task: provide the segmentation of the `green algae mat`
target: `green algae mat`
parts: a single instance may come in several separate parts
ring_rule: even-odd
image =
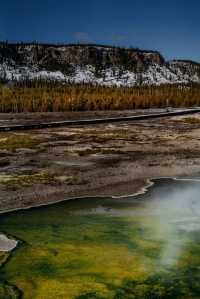
[[[156,181],[146,194],[134,197],[118,198],[89,198],[72,200],[49,206],[14,212],[0,216],[0,231],[21,241],[18,247],[11,254],[0,253],[0,299],[20,298],[29,299],[152,299],[160,298],[165,299],[181,299],[200,298],[200,181],[181,181],[164,179]]]

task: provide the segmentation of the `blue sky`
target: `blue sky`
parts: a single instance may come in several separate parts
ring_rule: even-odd
[[[0,18],[0,39],[11,41],[31,41],[36,40],[42,42],[89,42],[127,46],[159,50],[167,59],[176,58],[182,58],[200,61],[200,1],[196,0],[170,0],[166,1],[158,0],[119,0],[49,0],[8,0],[1,3]]]

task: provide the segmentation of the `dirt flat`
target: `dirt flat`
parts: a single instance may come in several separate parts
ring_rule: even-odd
[[[67,199],[75,197],[90,196],[121,196],[135,193],[142,189],[147,183],[148,179],[162,177],[200,177],[200,115],[183,116],[142,121],[131,123],[101,124],[99,125],[68,127],[21,132],[0,133],[0,212],[14,209],[25,208]],[[44,116],[43,114],[19,116],[19,123],[25,118],[29,121],[33,119],[38,121],[62,119],[63,114],[56,113]],[[0,115],[2,121],[9,121],[13,117],[17,123],[17,115]],[[81,117],[75,114],[71,113],[71,118]],[[110,116],[114,115],[107,112],[103,115]],[[91,111],[90,117],[96,117]]]

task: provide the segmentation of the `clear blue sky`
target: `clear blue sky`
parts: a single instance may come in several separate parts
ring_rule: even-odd
[[[159,50],[167,59],[176,58],[184,58],[200,61],[200,0],[137,0],[48,0],[5,0],[1,1],[0,20],[0,39],[11,41],[31,41],[36,40],[42,42],[92,42],[125,46],[129,46]]]

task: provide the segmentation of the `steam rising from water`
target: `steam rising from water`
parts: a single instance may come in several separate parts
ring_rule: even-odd
[[[149,209],[154,211],[155,219],[152,226],[152,230],[154,234],[154,238],[157,238],[163,241],[163,246],[161,254],[160,261],[161,265],[171,266],[175,264],[183,254],[183,252],[187,246],[190,241],[190,232],[200,231],[200,186],[194,185],[187,188],[179,188],[176,190],[171,192],[169,187],[169,193],[162,193],[151,200],[149,204]]]
[[[180,181],[162,179],[160,181],[162,186],[160,187],[156,185],[151,189],[155,188],[154,192],[148,191],[145,196],[121,198],[122,199],[110,199],[109,203],[103,200],[99,203],[87,209],[76,211],[76,213],[87,214],[105,214],[117,217],[141,217],[144,224],[148,226],[149,238],[152,240],[161,242],[162,246],[160,257],[158,257],[158,263],[162,266],[170,267],[176,264],[184,253],[184,251],[190,242],[192,233],[200,230],[200,182],[196,181]]]

